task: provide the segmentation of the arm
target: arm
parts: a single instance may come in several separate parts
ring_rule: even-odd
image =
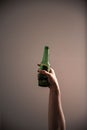
[[[47,126],[49,126],[49,130],[65,130],[65,120],[62,108],[61,101],[61,96],[59,92],[57,91],[59,90],[55,90],[50,88],[49,99],[48,115],[48,121],[49,125]],[[54,87],[53,85],[52,87]]]
[[[39,70],[39,72],[44,74],[47,75],[48,79],[50,83],[50,85],[49,89],[50,89],[49,95],[49,99],[48,114],[48,126],[49,130],[65,130],[65,119],[62,108],[61,99],[61,95],[58,83],[54,70],[51,68],[50,72],[45,71],[43,70]]]

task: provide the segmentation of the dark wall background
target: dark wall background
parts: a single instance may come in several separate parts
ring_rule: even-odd
[[[37,63],[40,63],[43,53],[43,49],[45,45],[49,45],[50,49],[50,61],[51,65],[54,69],[58,78],[59,83],[62,95],[62,103],[67,125],[67,130],[86,130],[86,112],[87,114],[86,106],[87,108],[86,101],[87,96],[86,89],[87,85],[86,78],[86,54],[87,48],[85,34],[86,21],[85,3],[84,1],[46,1],[42,2],[38,1],[28,2],[19,1],[15,2],[7,1],[1,2],[0,15],[0,23],[1,27],[0,32],[1,40],[0,44],[1,64],[0,70],[1,80],[1,89],[0,93],[1,97],[0,114],[1,118],[1,129],[4,130],[48,130],[48,108],[49,88],[42,88],[38,87],[37,74]]]

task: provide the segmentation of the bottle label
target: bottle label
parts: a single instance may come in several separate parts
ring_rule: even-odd
[[[49,71],[50,66],[43,64],[41,64],[40,69],[43,70]]]
[[[39,74],[38,77],[38,84],[39,86],[48,87],[50,85],[48,81],[48,77],[47,76],[43,74]]]

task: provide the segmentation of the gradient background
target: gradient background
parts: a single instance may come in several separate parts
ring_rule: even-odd
[[[15,2],[11,2],[5,1],[1,4],[0,9],[1,41],[0,47],[1,59],[1,65],[0,69],[1,79],[1,89],[0,93],[1,96],[0,100],[1,104],[0,107],[0,114],[1,118],[0,119],[1,122],[0,126],[2,130],[48,130],[48,110],[49,88],[42,88],[38,87],[37,74],[37,63],[40,63],[41,59],[42,59],[43,49],[45,45],[49,45],[50,49],[50,62],[56,73],[59,83],[62,95],[62,100],[63,108],[66,120],[67,130],[85,130],[86,128],[87,111],[86,107],[87,107],[86,103],[87,95],[86,87],[87,83],[86,78],[86,58],[87,48],[85,34],[85,14],[85,1],[61,1],[63,2],[48,0],[50,1],[39,2],[41,1],[25,2],[21,1]]]

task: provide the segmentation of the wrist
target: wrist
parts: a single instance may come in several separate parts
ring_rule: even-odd
[[[50,92],[55,94],[60,95],[60,90],[58,85],[54,85],[56,86],[50,86]]]

